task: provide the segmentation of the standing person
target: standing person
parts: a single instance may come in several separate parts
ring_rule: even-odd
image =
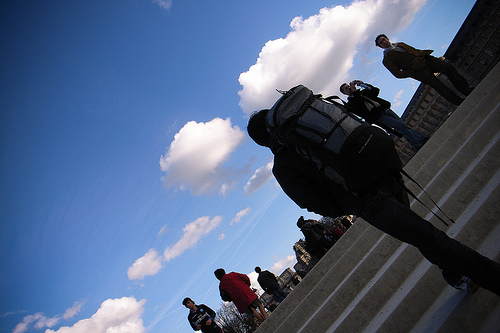
[[[467,97],[473,89],[469,85],[465,79],[452,64],[444,60],[430,55],[434,50],[419,50],[402,42],[392,43],[385,34],[379,34],[375,40],[375,44],[384,50],[383,65],[397,78],[406,78],[410,77],[430,86],[436,90],[440,95],[450,102],[459,106],[464,99],[460,97],[451,89],[435,76],[434,73],[441,73],[447,76],[454,87],[461,93]]]
[[[220,326],[218,326],[214,319],[216,315],[215,311],[203,304],[197,305],[187,296],[182,303],[185,307],[189,309],[188,320],[192,328],[196,331],[200,330],[204,333],[224,333]]]
[[[267,270],[262,271],[260,267],[255,267],[255,272],[257,272],[258,276],[257,280],[259,284],[262,288],[267,294],[271,294],[276,302],[281,303],[287,295],[282,289],[279,285],[278,281],[275,275]]]
[[[402,134],[414,149],[418,151],[428,139],[424,134],[418,132],[407,126],[395,112],[390,109],[392,103],[379,97],[378,97],[380,90],[378,88],[359,80],[355,80],[349,83],[343,83],[340,87],[340,92],[348,96],[347,106],[349,111],[361,117],[371,124],[375,123],[381,127],[389,131],[394,130]],[[356,86],[360,86],[365,89],[357,89]]]
[[[442,269],[445,280],[453,287],[473,293],[477,288],[476,284],[500,296],[500,265],[448,236],[445,232],[438,229],[410,209],[408,197],[400,172],[401,163],[391,139],[380,129],[370,126],[366,127],[362,126],[352,132],[342,146],[340,156],[332,155],[328,166],[337,171],[340,176],[344,178],[343,185],[337,180],[328,177],[313,164],[298,155],[294,147],[279,144],[268,131],[266,120],[269,109],[251,114],[247,129],[249,135],[257,144],[270,148],[274,155],[274,165],[272,171],[276,179],[286,194],[301,207],[323,216],[355,215],[361,217],[373,226],[402,241],[417,247],[425,258]],[[363,172],[372,171],[382,161],[385,171],[360,192],[353,193],[349,186],[345,187],[345,179],[359,177]],[[392,164],[399,164],[399,168],[388,168]]]
[[[224,269],[220,268],[213,273],[220,282],[219,287],[221,298],[224,301],[232,301],[235,305],[241,314],[245,312],[252,315],[261,323],[268,317],[264,307],[256,294],[252,290],[250,287],[251,284],[248,276],[244,274],[234,272],[226,273]],[[260,314],[257,310],[257,307],[260,311]]]
[[[337,241],[327,236],[327,234],[324,225],[314,220],[305,220],[302,215],[297,221],[297,225],[300,229],[304,236],[306,244],[306,249],[311,256],[315,256],[318,260],[322,258],[335,243]]]

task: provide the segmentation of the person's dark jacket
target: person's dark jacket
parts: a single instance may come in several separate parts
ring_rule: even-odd
[[[216,315],[215,311],[203,304],[199,304],[201,305],[196,305],[197,308],[195,312],[190,312],[188,315],[188,320],[192,328],[197,332],[197,325],[201,325],[201,332],[213,332],[213,328],[217,325],[213,319],[214,319]],[[208,319],[211,319],[211,325],[207,325],[206,323]]]
[[[326,254],[329,248],[334,245],[335,241],[329,241],[325,236],[325,229],[323,224],[319,223],[315,223],[316,221],[312,220],[308,220],[301,226],[301,230],[304,235],[306,244],[306,249],[310,254],[320,258],[325,254]]]
[[[348,98],[347,106],[349,111],[350,112],[355,114],[366,120],[370,124],[376,123],[382,114],[391,107],[391,103],[388,101],[378,97],[379,91],[380,92],[379,88],[373,86],[369,84],[364,84],[368,87],[364,89],[359,89],[353,92]]]
[[[405,51],[401,51],[397,49],[392,50],[384,53],[383,65],[397,78],[415,77],[415,72],[425,69],[426,65],[423,59],[423,57],[430,55],[434,50],[420,50],[402,42],[393,44],[397,47],[402,47]]]
[[[279,286],[276,276],[272,273],[267,270],[260,272],[257,280],[259,284],[265,292],[269,294],[273,294]]]

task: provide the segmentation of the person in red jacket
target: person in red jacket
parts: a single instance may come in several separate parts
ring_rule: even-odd
[[[214,272],[216,278],[220,281],[219,288],[222,301],[232,301],[235,305],[241,314],[245,312],[254,316],[261,323],[268,317],[264,307],[257,296],[250,287],[251,284],[248,276],[244,274],[234,272],[226,273],[224,269],[220,268]],[[260,313],[257,310],[259,307]]]

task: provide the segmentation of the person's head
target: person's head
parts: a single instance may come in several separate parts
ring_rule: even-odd
[[[222,278],[226,273],[224,269],[220,268],[216,270],[215,269],[214,274],[218,280],[221,280]]]
[[[183,300],[182,304],[187,308],[195,312],[196,308],[194,301],[188,297],[187,297]]]
[[[261,268],[257,266],[256,268],[255,266],[255,272],[260,273],[261,272]]]
[[[351,93],[351,88],[349,84],[347,83],[343,83],[340,87],[339,89],[341,93],[345,94],[346,95],[350,95]]]
[[[269,110],[265,109],[260,111],[252,113],[248,122],[247,131],[250,137],[258,144],[262,146],[269,147],[270,134],[267,130],[265,118]]]
[[[375,42],[376,46],[380,47],[384,49],[388,48],[392,45],[388,37],[384,34],[380,34],[375,38]]]
[[[298,219],[297,224],[297,225],[300,229],[305,223],[305,221],[303,216],[302,216]]]

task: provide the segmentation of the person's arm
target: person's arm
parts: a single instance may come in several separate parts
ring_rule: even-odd
[[[413,70],[403,70],[398,67],[390,58],[386,57],[384,57],[383,63],[386,68],[397,78],[404,78],[413,77],[411,76],[415,74]]]
[[[213,322],[214,317],[215,319],[216,313],[216,312],[209,307],[203,304],[201,304],[200,307],[204,309],[209,316],[209,317],[205,323],[206,326],[212,326]]]
[[[201,326],[202,325],[198,325],[193,321],[191,320],[191,316],[189,314],[188,316],[188,321],[193,330],[196,331],[200,330]]]
[[[210,316],[211,318],[215,318],[216,314],[216,312],[212,309],[209,307],[203,304],[201,304],[200,307],[204,309]]]
[[[368,87],[362,90],[362,94],[370,98],[374,98],[378,96],[380,91],[380,89],[370,84],[365,83],[363,84],[367,86]]]
[[[430,49],[422,50],[415,48],[407,44],[402,42],[399,42],[395,45],[398,46],[403,47],[405,50],[417,56],[422,56],[431,54],[434,51]]]
[[[251,286],[251,282],[248,276],[245,274],[238,273],[239,278],[246,284],[249,286]]]

